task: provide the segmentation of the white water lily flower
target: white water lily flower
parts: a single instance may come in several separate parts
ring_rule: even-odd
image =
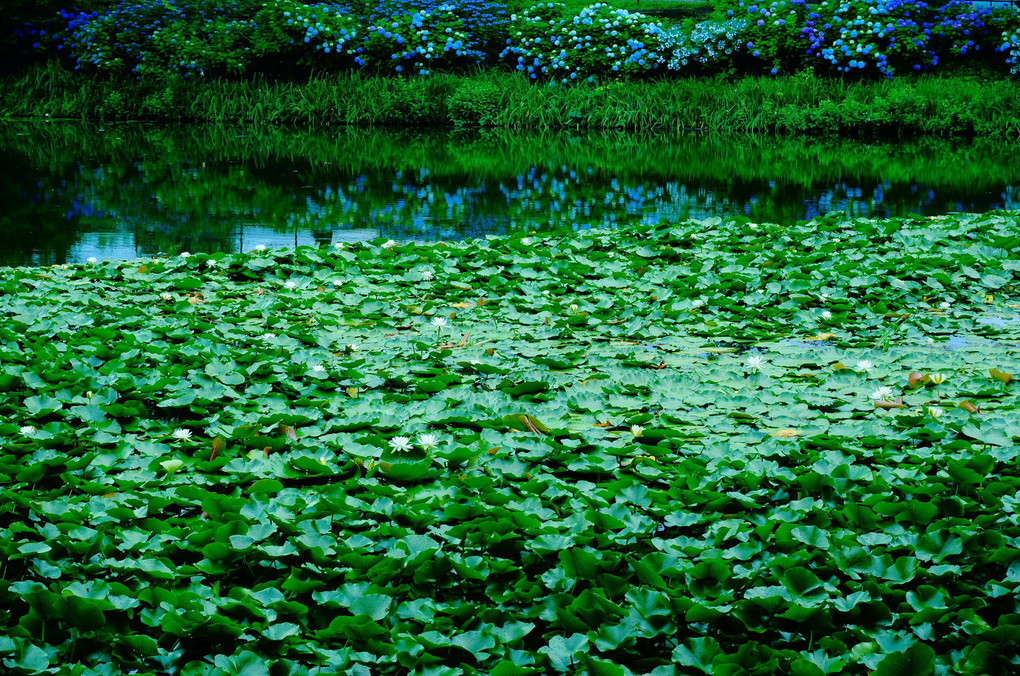
[[[637,438],[642,436],[644,431],[643,427],[639,425],[631,425],[630,431],[633,437]]]
[[[421,277],[423,281],[429,281],[433,279],[434,275],[433,271],[431,269],[427,269],[421,272]]]
[[[444,328],[448,325],[447,319],[443,317],[434,317],[431,321],[432,325],[436,326],[440,330]]]
[[[747,362],[747,368],[756,371],[760,371],[763,365],[764,361],[762,355],[757,354],[753,354],[748,357]]]
[[[326,368],[322,364],[316,363],[311,366],[310,369],[313,372],[321,373],[326,371]]]
[[[259,244],[255,246],[255,250],[258,251],[265,251],[267,246],[263,244]]]
[[[874,367],[874,363],[869,360],[861,360],[856,363],[855,368],[859,371],[865,373],[870,373]]]
[[[216,263],[215,259],[207,259],[205,262],[206,267],[212,267],[216,265]]]
[[[692,301],[692,307],[694,308],[698,308],[704,305],[705,301],[704,300],[699,298]]]
[[[946,374],[938,373],[933,373],[928,375],[929,379],[933,384],[938,385],[942,384],[947,378]]]
[[[184,440],[189,439],[192,434],[190,430],[186,428],[183,428],[172,431],[172,436],[177,439]]]
[[[88,264],[96,264],[98,261],[96,257],[91,256],[86,259]]]
[[[341,280],[332,280],[332,284],[336,287],[339,287],[343,285],[343,281]]]
[[[933,418],[938,418],[942,416],[944,412],[942,408],[929,406],[927,409],[928,414]]]
[[[336,250],[340,250],[344,248],[345,246],[343,242],[337,242],[333,244],[333,246]]]
[[[381,245],[383,249],[388,249],[397,246],[397,244],[394,240],[390,239]]]
[[[287,280],[284,285],[287,289],[292,289],[296,288],[297,284],[294,280]]]
[[[428,450],[437,446],[439,439],[437,435],[432,433],[423,433],[418,435],[418,443],[423,450]]]
[[[389,445],[394,452],[407,452],[412,449],[409,437],[397,436],[389,441]]]
[[[893,389],[887,386],[882,386],[872,392],[871,397],[874,400],[887,401],[891,397],[893,393]]]
[[[188,252],[186,251],[180,253],[180,257],[185,258],[185,259],[191,256],[192,255]]]
[[[165,301],[169,301],[173,300],[173,295],[167,292],[164,292],[160,293],[160,298]]]
[[[28,436],[34,435],[37,431],[37,427],[30,425],[26,425],[20,427],[21,434]]]
[[[948,299],[946,300],[945,300],[939,304],[939,308],[942,310],[946,310],[950,309],[951,305],[951,303]]]
[[[821,313],[821,318],[824,320],[828,320],[832,319],[832,315],[831,311],[826,310]]]
[[[572,304],[568,307],[572,313],[577,313],[580,307],[576,304]]]
[[[277,337],[277,334],[271,332],[267,332],[263,334],[262,333],[261,338],[263,340],[269,340]]]

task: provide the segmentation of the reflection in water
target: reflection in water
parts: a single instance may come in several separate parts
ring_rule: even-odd
[[[353,129],[318,131],[118,126],[105,129],[61,124],[0,126],[0,265],[76,263],[88,258],[131,258],[183,251],[236,251],[265,246],[326,245],[339,241],[380,237],[416,241],[452,240],[518,231],[589,228],[733,215],[780,223],[807,219],[833,211],[872,217],[1020,208],[1020,174],[1010,148],[937,142],[900,145],[751,138],[653,136],[628,133],[500,133],[478,136],[444,130],[424,132]]]

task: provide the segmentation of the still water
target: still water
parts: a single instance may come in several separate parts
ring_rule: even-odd
[[[126,259],[190,251],[240,251],[261,244],[272,247],[384,238],[421,241],[452,240],[511,232],[607,227],[678,219],[739,215],[759,221],[792,222],[835,211],[872,217],[1020,208],[1020,169],[1012,146],[933,140],[896,144],[742,137],[670,136],[604,132],[476,132],[357,129],[305,130],[8,123],[0,125],[0,265],[45,265],[99,259]]]

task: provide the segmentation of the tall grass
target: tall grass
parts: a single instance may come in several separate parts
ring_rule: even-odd
[[[552,128],[687,130],[798,134],[949,135],[1020,138],[1020,82],[964,76],[937,75],[877,82],[854,82],[805,76],[735,79],[676,79],[567,86],[536,86],[519,74],[493,70],[464,75],[435,75],[423,78],[397,79],[345,74],[316,75],[303,82],[283,82],[258,78],[242,81],[171,81],[143,86],[137,82],[81,76],[49,63],[0,82],[0,117],[96,120],[144,120],[255,124],[422,126],[426,125],[491,126],[515,129]]]

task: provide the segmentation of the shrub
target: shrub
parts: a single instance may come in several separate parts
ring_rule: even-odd
[[[660,36],[660,51],[669,69],[693,75],[702,75],[716,73],[733,73],[740,57],[747,54],[743,32],[749,23],[743,19],[728,19],[724,21],[710,20],[699,22],[691,26],[675,26],[665,30]]]
[[[457,5],[421,1],[399,2],[388,0],[370,8],[362,3],[355,14],[347,5],[332,3],[307,5],[291,0],[272,0],[258,16],[260,52],[271,53],[275,48],[305,67],[330,70],[361,68],[392,74],[428,74],[435,69],[460,70],[485,63],[485,48],[495,39],[493,35],[505,21],[505,10],[502,5],[475,0]]]
[[[766,64],[771,73],[775,74],[782,70],[796,71],[805,65],[806,55],[802,30],[808,14],[804,0],[779,0],[768,3],[738,2],[736,8],[730,7],[726,9],[726,17],[746,21],[747,26],[742,33],[745,49],[753,59],[751,68],[757,70]]]
[[[511,16],[507,45],[500,55],[503,59],[509,57],[517,69],[528,74],[531,79],[550,78],[566,83],[575,80],[592,80],[598,77],[617,77],[645,74],[659,66],[663,60],[657,51],[663,26],[642,14],[615,9],[604,3],[595,4],[572,16],[561,3],[545,3]]]
[[[258,29],[254,36],[256,51],[261,55],[273,55],[286,64],[297,64],[309,69],[334,70],[354,65],[354,57],[347,53],[347,48],[358,39],[359,31],[357,20],[349,13],[347,6],[335,3],[319,3],[308,5],[296,0],[269,0],[255,18]]]
[[[1016,29],[1008,33],[1004,33],[1002,37],[1004,41],[999,50],[1006,54],[1006,63],[1010,68],[1011,75],[1020,75],[1020,29]]]
[[[455,69],[475,64],[482,64],[485,60],[485,53],[470,46],[472,41],[461,19],[445,5],[433,11],[419,10],[377,19],[365,29],[364,34],[357,47],[347,47],[348,53],[356,52],[355,61],[358,65],[395,73],[412,73],[427,74],[434,69]]]
[[[215,2],[208,0],[135,0],[116,5],[102,12],[61,12],[68,25],[57,35],[58,49],[64,51],[74,64],[74,68],[114,74],[129,73],[141,78],[160,78],[174,74],[204,73],[243,72],[251,56],[248,43],[255,26],[251,19],[257,7],[254,0]]]

